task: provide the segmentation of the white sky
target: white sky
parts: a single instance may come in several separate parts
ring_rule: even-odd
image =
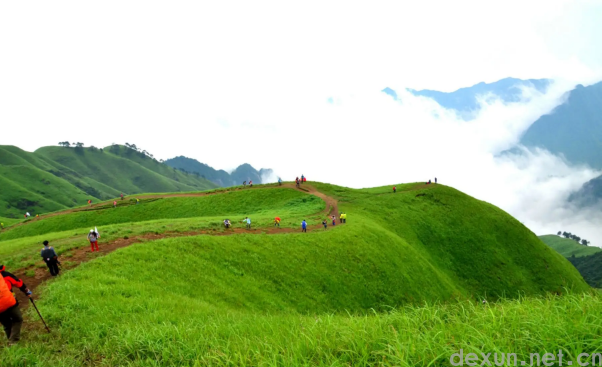
[[[602,79],[602,1],[476,1],[315,1],[293,2],[105,1],[100,2],[58,1],[0,2],[0,144],[12,144],[30,151],[65,140],[99,146],[129,141],[163,159],[183,154],[218,168],[231,169],[246,161],[257,168],[270,167],[288,181],[303,172],[309,179],[356,187],[380,185],[439,177],[444,182],[504,208],[537,231],[547,231],[548,218],[525,207],[562,198],[597,173],[587,169],[571,167],[544,151],[526,161],[501,161],[493,156],[516,143],[527,126],[562,101],[562,93],[577,83],[589,84]],[[405,87],[448,91],[482,82],[491,82],[507,77],[526,78],[553,78],[559,81],[551,93],[528,97],[521,103],[484,105],[478,118],[466,124],[428,100],[406,96],[402,105],[380,92],[386,85],[400,91]],[[557,173],[562,166],[561,183],[548,179],[546,195],[533,195],[530,185]],[[494,177],[500,185],[475,184]]]

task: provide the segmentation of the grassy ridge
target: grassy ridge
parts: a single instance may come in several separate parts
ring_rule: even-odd
[[[393,250],[378,255],[363,243],[357,244],[363,251],[348,247],[350,239],[358,235],[348,225],[326,232],[275,236],[199,237],[163,240],[132,246],[86,264],[49,285],[40,304],[51,325],[60,325],[59,338],[29,333],[27,343],[10,349],[0,357],[0,361],[14,367],[25,364],[72,366],[93,362],[107,365],[158,366],[235,365],[271,366],[279,365],[426,365],[435,360],[441,365],[446,365],[450,355],[462,348],[466,352],[514,351],[524,357],[532,353],[562,348],[573,356],[585,350],[591,353],[602,350],[600,341],[602,300],[598,294],[513,300],[485,306],[470,302],[408,306],[379,313],[370,312],[370,307],[395,294],[401,295],[409,290],[395,279],[401,278],[395,269],[400,267]],[[426,278],[410,277],[411,286],[433,288],[439,283]],[[413,262],[402,261],[411,277]],[[371,237],[365,239],[372,246],[378,246]],[[370,266],[377,262],[379,271]]]
[[[565,257],[570,257],[572,256],[579,257],[591,255],[602,251],[599,247],[590,246],[586,246],[582,245],[571,239],[564,238],[556,235],[543,235],[539,237],[544,243],[552,248]]]
[[[255,190],[227,192],[223,194],[194,197],[177,197],[165,198],[153,201],[143,202],[139,205],[131,205],[123,207],[113,208],[110,204],[106,209],[83,211],[40,219],[22,226],[15,227],[0,234],[0,240],[5,240],[81,228],[123,223],[146,221],[158,219],[203,217],[220,215],[229,216],[231,220],[241,220],[233,216],[242,216],[260,213],[266,211],[274,211],[278,215],[277,210],[289,214],[297,212],[308,213],[318,212],[324,208],[324,202],[315,196],[302,193],[292,189],[259,189]]]
[[[470,197],[452,188],[441,185],[407,184],[397,186],[398,192],[393,194],[390,186],[361,190],[350,190],[326,184],[315,184],[320,190],[339,198],[339,209],[345,212],[362,214],[404,239],[433,264],[446,273],[448,277],[475,293],[487,292],[490,296],[511,295],[518,289],[529,294],[551,291],[561,292],[563,287],[577,285],[580,290],[586,288],[581,276],[567,260],[540,241],[535,234],[515,219],[497,207]]]
[[[20,217],[27,211],[31,213],[43,213],[60,210],[83,204],[89,199],[102,200],[117,197],[122,192],[129,194],[145,192],[169,192],[198,191],[218,187],[204,178],[186,174],[172,169],[167,166],[128,148],[117,146],[112,146],[106,149],[49,147],[41,148],[32,154],[13,146],[0,146],[0,167],[2,191],[0,191],[0,215],[7,217]]]
[[[442,185],[402,184],[394,195],[389,187],[357,190],[315,183],[319,190],[339,199],[339,209],[348,214],[348,223],[324,230],[276,235],[197,236],[165,239],[132,245],[82,265],[45,285],[39,305],[55,330],[55,336],[29,333],[23,344],[0,356],[0,363],[17,366],[27,364],[75,366],[84,364],[148,366],[195,365],[428,365],[432,360],[443,366],[458,349],[488,352],[502,350],[527,355],[532,352],[562,348],[592,352],[599,349],[601,298],[589,288],[571,264],[504,211]],[[197,221],[203,226],[220,226],[219,220],[227,215],[257,215],[261,226],[269,226],[272,217],[284,213],[297,221],[303,216],[317,223],[324,201],[289,188],[235,191],[202,197],[167,198],[133,206],[64,215],[32,222],[1,233],[0,255],[16,264],[28,261],[20,251],[45,232],[68,247],[78,240],[69,233],[93,222],[105,222],[107,236],[121,236],[129,231],[169,231],[169,224],[181,230]],[[563,298],[537,298],[551,292],[565,294]],[[520,294],[535,297],[530,299],[502,300]],[[486,297],[492,306],[472,303]]]

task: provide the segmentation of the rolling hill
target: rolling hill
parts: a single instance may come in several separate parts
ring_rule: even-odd
[[[85,364],[130,365],[270,365],[275,361],[286,366],[308,361],[313,365],[374,365],[393,346],[397,337],[424,347],[439,337],[456,341],[448,348],[467,348],[469,339],[458,337],[477,327],[485,344],[512,345],[518,338],[510,317],[542,325],[540,309],[554,309],[547,301],[527,300],[523,296],[588,292],[589,288],[568,261],[539,240],[533,233],[503,211],[444,185],[405,184],[394,195],[388,187],[357,190],[313,182],[296,189],[293,184],[230,188],[190,194],[140,195],[141,203],[119,202],[118,208],[103,204],[57,213],[12,226],[0,234],[0,254],[6,266],[20,274],[41,298],[37,303],[55,333],[53,339],[30,328],[20,346],[0,355],[1,364],[14,365],[25,358],[30,364],[75,366]],[[48,276],[39,259],[39,241],[49,239],[61,256],[66,273],[39,288],[35,285]],[[84,235],[96,224],[101,232],[100,253],[89,254]],[[493,304],[491,311],[474,304],[484,298],[501,301],[506,322],[494,322],[482,318],[502,313]],[[324,229],[320,223],[326,216],[340,212],[348,213],[348,222]],[[555,325],[570,321],[572,298],[556,314]],[[422,353],[410,353],[403,357],[405,364],[419,364]],[[438,343],[427,355],[436,360],[448,343]],[[533,334],[546,338],[546,334],[531,328],[530,338],[521,340],[532,347]],[[299,224],[304,218],[311,225],[308,233],[300,233]],[[240,221],[250,215],[254,227],[248,231]],[[234,227],[226,230],[221,223],[224,218],[232,218]],[[282,217],[281,228],[273,227],[274,216]],[[521,296],[523,301],[503,301],[503,297]],[[578,345],[570,336],[560,342]],[[411,335],[429,336],[420,342]],[[27,321],[35,320],[30,309]],[[588,306],[596,309],[594,298]],[[524,304],[533,309],[525,313]],[[226,356],[238,359],[228,362]]]
[[[588,292],[589,288],[568,261],[538,239],[532,232],[502,210],[444,185],[402,184],[394,195],[388,187],[357,190],[313,182],[296,189],[293,184],[221,189],[206,192],[140,195],[141,203],[119,202],[117,209],[103,203],[34,219],[8,228],[0,234],[0,254],[6,266],[20,274],[41,298],[37,303],[55,333],[53,339],[29,329],[21,345],[0,355],[2,365],[17,365],[20,359],[39,366],[96,364],[117,365],[296,365],[304,361],[314,365],[375,365],[393,347],[397,340],[412,340],[422,348],[438,338],[457,341],[449,349],[467,347],[470,340],[458,337],[477,327],[487,346],[495,341],[509,346],[517,340],[516,324],[542,322],[540,309],[554,314],[554,326],[570,321],[572,298],[557,312],[545,301],[528,301],[523,296]],[[39,259],[39,241],[50,240],[63,260],[64,274],[38,289],[37,284],[48,276]],[[100,253],[88,253],[85,235],[96,224],[101,232]],[[484,298],[503,303],[504,322],[482,319],[503,311],[474,305]],[[347,223],[323,228],[320,221],[340,212],[348,214]],[[405,354],[402,364],[419,365],[422,352]],[[441,358],[446,343],[440,343],[427,354],[434,359]],[[577,346],[582,332],[560,341]],[[531,331],[528,340],[548,335],[522,325]],[[300,233],[300,221],[309,221],[309,233]],[[234,228],[224,229],[222,219],[232,218]],[[253,228],[246,229],[241,219],[250,216]],[[281,216],[281,227],[274,227],[273,219]],[[533,311],[523,312],[521,304],[529,304]],[[506,304],[503,297],[523,299]],[[420,342],[411,335],[429,336]],[[598,299],[588,301],[593,310]],[[512,323],[510,317],[524,321]]]
[[[565,257],[573,257],[571,256],[579,257],[591,255],[602,251],[602,249],[598,247],[592,246],[586,246],[582,245],[571,239],[564,238],[556,235],[544,235],[539,237],[544,243],[552,248]]]
[[[85,204],[88,199],[95,201],[118,197],[122,193],[127,195],[145,192],[163,192],[196,191],[218,187],[206,179],[178,171],[154,160],[141,153],[125,147],[116,145],[104,149],[88,148],[45,147],[30,153],[13,146],[0,146],[0,183],[4,189],[0,193],[0,216],[11,217],[21,217],[26,210],[33,214],[39,214],[63,209]]]

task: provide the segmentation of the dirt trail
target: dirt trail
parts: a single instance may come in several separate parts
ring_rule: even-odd
[[[269,228],[257,228],[248,230],[244,228],[233,228],[222,231],[214,230],[204,230],[184,232],[166,232],[159,234],[144,234],[125,239],[121,238],[105,243],[99,242],[99,252],[92,253],[88,245],[70,250],[72,257],[62,259],[65,264],[69,260],[70,266],[63,264],[61,272],[74,268],[83,263],[112,252],[116,250],[133,244],[161,239],[202,235],[224,236],[238,234],[267,234],[271,235],[291,233],[299,233],[301,229],[268,227]],[[326,205],[323,215],[338,215],[338,204],[337,200],[322,193],[309,184],[305,183],[298,188],[293,184],[285,184],[273,187],[260,187],[256,189],[265,189],[292,188],[318,197],[325,201]],[[15,270],[14,274],[21,278],[28,287],[33,291],[42,283],[52,277],[46,267],[40,268],[33,266],[23,269]],[[187,194],[174,194],[145,196],[145,198],[182,197],[188,197],[212,195],[217,193],[191,193]],[[22,308],[28,307],[29,303],[24,295],[20,292],[15,292]],[[317,230],[323,230],[322,224],[308,227],[308,231]],[[32,270],[36,271],[32,277],[25,274]],[[66,214],[79,210],[69,210],[59,213]],[[256,188],[242,188],[238,190],[253,190]],[[54,212],[52,216],[60,214]]]
[[[240,187],[209,192],[187,193],[153,194],[130,195],[130,197],[145,199],[170,198],[175,197],[198,197],[223,194],[229,192],[248,190],[288,188],[295,189],[318,196],[324,200],[331,199],[318,191],[312,187],[301,185],[301,188],[296,188],[294,184],[290,183],[285,183],[281,185],[262,185],[254,188],[250,187]],[[51,217],[77,212],[85,212],[93,210],[102,210],[101,206],[110,205],[112,200],[101,202],[88,206],[69,209],[62,211],[45,214],[43,214],[39,217],[31,217],[28,221],[17,223],[5,229],[7,230]],[[333,198],[328,204],[337,209],[336,202]],[[123,201],[115,199],[118,203],[123,205]],[[337,212],[335,209],[333,212]]]

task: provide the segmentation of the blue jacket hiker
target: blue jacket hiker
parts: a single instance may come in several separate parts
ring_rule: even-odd
[[[41,251],[41,256],[49,269],[51,276],[57,276],[59,273],[58,261],[58,257],[53,247],[49,245],[48,241],[43,241],[44,246]]]
[[[307,223],[304,219],[301,224],[302,228],[302,232],[307,232]]]

